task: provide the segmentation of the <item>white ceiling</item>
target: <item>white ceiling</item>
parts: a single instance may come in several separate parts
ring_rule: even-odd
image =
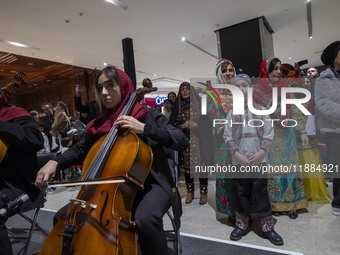
[[[0,42],[0,51],[2,51],[84,67],[102,69],[104,62],[123,68],[122,39],[128,37],[133,39],[135,63],[138,84],[146,77],[153,80],[155,86],[171,87],[171,84],[178,84],[182,81],[203,77],[214,77],[216,59],[181,41],[182,36],[211,54],[218,56],[215,30],[265,15],[274,32],[273,36],[275,56],[285,62],[292,63],[297,60],[308,59],[310,63],[306,66],[321,65],[320,57],[321,51],[330,43],[339,39],[340,11],[340,0],[312,0],[313,39],[308,39],[307,15],[306,0],[120,0],[129,7],[125,10],[101,0],[0,0],[0,39],[18,42],[29,45],[34,48],[21,48]]]

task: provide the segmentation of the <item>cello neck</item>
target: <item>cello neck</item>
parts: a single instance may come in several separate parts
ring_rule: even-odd
[[[96,156],[93,163],[92,163],[90,168],[86,175],[85,174],[84,180],[89,180],[97,178],[101,175],[102,171],[103,170],[112,149],[117,139],[118,135],[118,127],[116,126],[112,126],[112,127]],[[128,102],[124,107],[121,112],[119,116],[128,115],[131,111],[137,99],[137,92],[133,92]]]

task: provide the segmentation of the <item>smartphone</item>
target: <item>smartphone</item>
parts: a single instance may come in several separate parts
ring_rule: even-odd
[[[81,76],[79,75],[76,76],[77,80],[77,85],[79,85],[80,87],[81,83]]]
[[[298,65],[301,66],[307,64],[308,64],[308,60],[306,59],[307,60],[302,60],[298,62]]]

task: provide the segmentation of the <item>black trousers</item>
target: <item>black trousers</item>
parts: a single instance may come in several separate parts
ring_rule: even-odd
[[[256,211],[257,211],[259,219],[265,218],[271,216],[272,214],[271,206],[267,189],[267,178],[241,178],[233,180],[235,185],[236,195],[236,210],[241,216],[247,217],[249,213],[249,209],[250,207],[252,194],[254,194]]]
[[[157,184],[152,183],[145,185],[145,189],[140,191],[137,195],[135,201],[136,201],[135,208],[135,216],[134,216],[137,227],[139,245],[140,245],[143,255],[164,255],[168,254],[167,242],[163,227],[163,217],[170,207],[171,203],[170,202],[169,196],[163,188]]]
[[[185,178],[186,184],[190,183],[194,183],[194,179],[190,177],[190,173],[185,173]],[[208,185],[208,179],[206,178],[199,178],[200,185]]]
[[[339,172],[340,170],[340,159],[339,155],[340,147],[340,134],[326,134],[327,154],[328,159],[328,163],[333,165],[333,195],[334,197],[332,201],[332,207],[340,208],[340,172],[336,173],[336,169],[335,167],[336,165]]]

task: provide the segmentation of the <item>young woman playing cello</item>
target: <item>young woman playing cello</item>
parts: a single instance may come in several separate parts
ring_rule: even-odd
[[[138,238],[143,254],[167,254],[167,245],[165,235],[163,229],[163,223],[162,218],[171,205],[174,210],[174,215],[179,225],[179,218],[182,212],[179,194],[174,184],[163,146],[183,150],[188,146],[186,137],[180,130],[168,124],[168,121],[164,115],[159,114],[152,110],[148,110],[138,103],[135,104],[131,112],[130,116],[119,116],[124,107],[127,103],[133,91],[133,86],[131,81],[127,75],[122,71],[113,67],[106,67],[99,74],[96,80],[96,89],[100,100],[99,104],[101,109],[99,117],[88,124],[85,131],[85,136],[83,140],[70,148],[69,150],[50,161],[37,173],[35,184],[40,188],[44,188],[53,177],[57,169],[64,169],[72,165],[73,163],[82,161],[91,147],[99,138],[108,133],[113,125],[116,125],[123,129],[127,129],[134,132],[144,139],[151,148],[153,155],[153,163],[149,174],[144,184],[144,189],[139,190],[134,201],[134,218],[137,228]]]

